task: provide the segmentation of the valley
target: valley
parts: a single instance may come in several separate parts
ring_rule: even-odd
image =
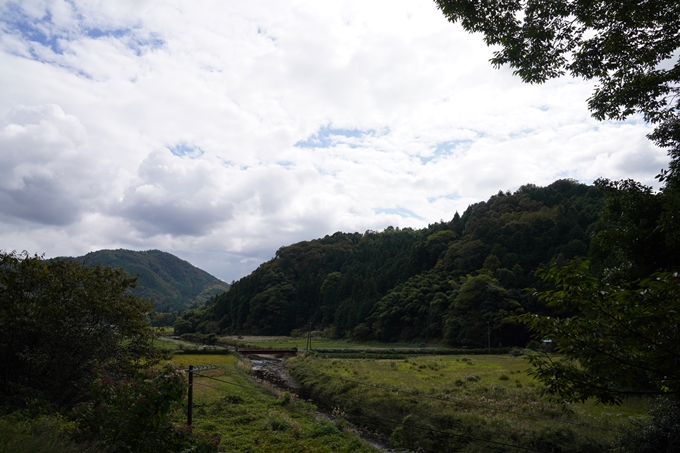
[[[302,352],[296,357],[283,359],[211,355],[207,354],[178,354],[172,360],[180,366],[218,364],[218,370],[203,372],[195,381],[196,427],[231,440],[225,446],[228,452],[236,443],[246,451],[257,446],[265,451],[277,442],[285,442],[280,451],[297,451],[301,444],[322,442],[311,451],[343,451],[345,441],[358,448],[352,436],[362,434],[372,441],[381,440],[382,449],[395,448],[401,451],[490,451],[507,452],[534,451],[607,451],[618,430],[628,425],[631,417],[643,417],[650,405],[642,399],[632,399],[616,409],[590,403],[563,406],[546,402],[541,396],[541,384],[528,375],[529,365],[524,356],[496,355],[432,355],[414,356],[403,359],[348,359],[322,358]],[[291,344],[292,339],[247,337],[250,344]],[[272,419],[277,417],[281,424],[278,432],[268,429]],[[248,435],[250,429],[259,433],[257,442]],[[317,434],[322,424],[327,435]],[[237,418],[246,413],[251,414],[250,419]],[[357,344],[358,349],[376,345]]]

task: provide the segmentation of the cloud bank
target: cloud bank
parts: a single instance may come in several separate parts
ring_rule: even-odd
[[[634,178],[650,185],[668,159],[645,138],[650,128],[637,117],[623,123],[597,122],[590,117],[585,102],[594,87],[588,82],[565,78],[538,85],[523,85],[506,67],[495,71],[488,62],[492,52],[477,35],[469,35],[445,20],[431,1],[225,2],[147,1],[1,1],[0,6],[0,249],[44,253],[48,256],[79,255],[102,248],[161,249],[175,254],[227,281],[246,275],[281,246],[342,231],[382,230],[389,225],[418,228],[445,218],[501,190],[514,190],[525,183],[547,184],[561,177],[591,182],[598,177]]]

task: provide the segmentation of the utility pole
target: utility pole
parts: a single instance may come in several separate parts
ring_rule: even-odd
[[[210,365],[195,367],[190,364],[188,370],[183,370],[189,374],[188,383],[188,402],[187,421],[187,425],[190,426],[192,425],[192,417],[193,395],[193,381],[194,373],[207,370],[215,369],[218,367],[214,365]]]
[[[491,322],[487,321],[488,333],[488,353],[490,356],[490,331],[490,323]]]
[[[311,323],[310,321],[308,328],[308,332],[307,347],[307,351],[311,351]]]
[[[192,425],[192,415],[193,393],[193,382],[194,366],[189,364],[188,374],[189,372],[188,389],[188,404],[187,421],[187,425],[190,426]]]

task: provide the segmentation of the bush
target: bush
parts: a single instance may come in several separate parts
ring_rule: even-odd
[[[198,453],[218,452],[219,438],[193,436],[191,427],[177,429],[171,424],[168,417],[176,409],[180,407],[186,388],[186,380],[182,373],[168,365],[161,374],[155,374],[150,371],[139,373],[136,377],[122,380],[114,379],[101,370],[96,371],[97,377],[91,384],[90,399],[74,407],[73,414],[77,428],[76,437],[84,441],[99,442],[112,452],[160,453],[185,451],[189,448]]]
[[[632,427],[619,435],[614,449],[616,453],[672,453],[680,451],[680,403],[677,399],[659,398],[650,412],[650,418],[646,420],[636,420],[632,422]]]
[[[0,375],[2,379],[2,396],[5,404],[21,407],[26,399],[38,397],[61,406],[67,406],[79,398],[81,392],[89,387],[92,366],[104,364],[108,372],[128,376],[155,363],[161,354],[151,343],[158,335],[150,325],[148,317],[152,307],[151,302],[129,294],[128,290],[134,287],[136,280],[120,269],[97,266],[87,266],[72,260],[44,260],[39,256],[31,256],[26,252],[21,254],[0,252],[0,362]]]
[[[0,419],[0,452],[13,453],[98,453],[102,451],[95,445],[79,444],[65,436],[65,432],[71,428],[70,424],[60,416],[56,415],[48,416],[43,415],[33,419],[25,420],[22,414],[16,413]]]
[[[536,340],[532,340],[527,343],[526,348],[538,352],[543,350],[543,344],[540,342]]]

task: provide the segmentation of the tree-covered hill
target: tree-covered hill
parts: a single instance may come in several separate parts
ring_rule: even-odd
[[[274,258],[234,284],[229,292],[216,296],[203,307],[185,312],[174,325],[179,332],[274,334],[288,334],[293,329],[329,329],[335,335],[357,339],[396,340],[442,340],[451,345],[486,346],[489,327],[493,345],[525,345],[529,338],[526,328],[516,323],[511,316],[528,311],[547,312],[526,287],[541,286],[533,271],[540,265],[589,253],[589,237],[603,203],[603,196],[597,188],[567,180],[560,180],[546,187],[527,185],[512,193],[500,192],[487,201],[472,205],[460,216],[457,212],[451,221],[436,223],[419,230],[387,227],[383,232],[338,233],[315,240],[302,242],[279,249]]]
[[[132,251],[123,249],[95,251],[73,259],[92,265],[98,264],[109,267],[123,268],[127,273],[133,276],[139,276],[136,288],[132,291],[136,296],[151,299],[154,304],[154,310],[158,312],[168,312],[185,309],[194,304],[203,304],[212,297],[228,290],[230,285],[183,260],[171,254],[157,250],[141,251]]]

